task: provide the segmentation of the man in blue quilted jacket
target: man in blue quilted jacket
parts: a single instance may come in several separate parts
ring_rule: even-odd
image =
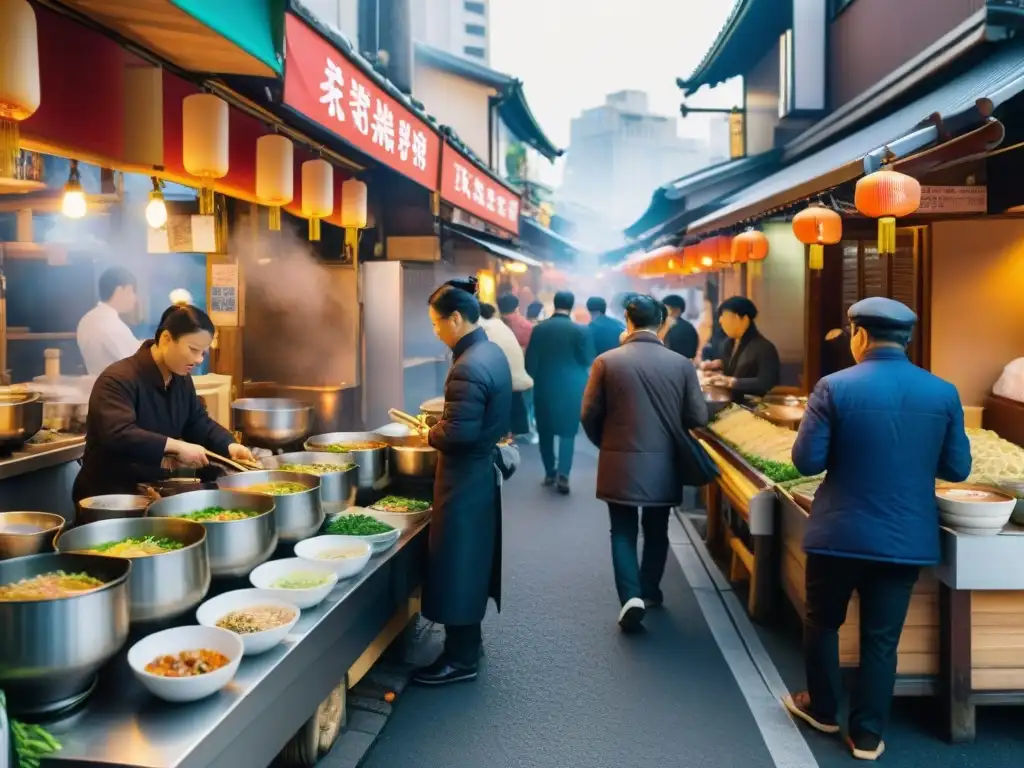
[[[856,758],[875,761],[885,749],[883,735],[889,714],[897,664],[897,649],[912,592],[921,568],[940,560],[939,524],[935,498],[935,479],[962,482],[971,472],[971,457],[961,402],[954,386],[909,362],[905,351],[918,318],[905,304],[875,296],[856,303],[849,310],[851,350],[857,365],[821,379],[812,393],[793,450],[793,464],[805,477],[828,472],[815,496],[803,544],[807,556],[804,655],[808,690],[785,698],[783,703],[793,716],[824,733],[839,733],[838,706],[841,691],[838,634],[854,589],[860,601],[860,667],[849,715],[847,742]]]

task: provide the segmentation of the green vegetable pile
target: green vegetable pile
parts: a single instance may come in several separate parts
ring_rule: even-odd
[[[757,470],[774,483],[781,483],[797,479],[802,477],[793,464],[780,462],[769,460],[750,454],[744,453],[743,457],[753,468]]]
[[[49,732],[40,726],[31,724],[27,724],[11,719],[9,721],[12,741],[18,761],[18,768],[40,768],[42,759],[60,750],[62,746]],[[0,690],[0,708],[6,708],[5,694]]]
[[[433,504],[430,502],[398,496],[387,496],[372,505],[372,508],[381,511],[396,513],[412,514],[426,511],[430,509]]]
[[[90,551],[101,552],[107,551],[119,545],[136,545],[141,546],[152,545],[166,551],[172,551],[184,548],[184,544],[180,542],[164,537],[148,536],[144,537],[130,537],[115,541],[103,543],[90,548]]]
[[[352,515],[342,515],[329,522],[325,527],[325,533],[336,535],[369,536],[387,533],[394,530],[393,526],[383,523],[368,515],[356,514]]]

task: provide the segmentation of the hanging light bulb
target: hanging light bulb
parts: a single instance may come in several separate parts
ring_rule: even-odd
[[[167,224],[168,214],[166,204],[162,190],[163,182],[154,176],[152,179],[153,189],[149,196],[149,202],[145,212],[146,220],[149,226],[154,229],[162,229]]]
[[[84,191],[81,184],[77,160],[71,160],[71,164],[68,181],[65,186],[62,204],[62,213],[69,218],[76,219],[84,218],[87,211],[87,203]]]

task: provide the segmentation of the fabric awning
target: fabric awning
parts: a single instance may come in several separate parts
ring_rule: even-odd
[[[482,233],[471,232],[456,225],[444,224],[442,229],[445,233],[456,237],[470,244],[482,248],[498,258],[521,263],[527,266],[540,268],[543,266],[541,262],[523,253],[510,244],[506,244],[488,237]]]
[[[283,36],[284,0],[234,0],[218,3],[207,0],[149,0],[142,2],[127,0],[62,0],[62,5],[189,72],[235,75],[275,78],[283,72],[282,40]]]
[[[798,161],[724,201],[724,205],[714,212],[693,222],[687,229],[687,234],[701,235],[732,226],[860,177],[865,173],[865,162],[878,162],[887,148],[898,158],[906,157],[938,143],[944,131],[959,133],[981,126],[995,108],[1024,90],[1024,40],[999,46],[988,59],[917,100],[820,151]],[[943,131],[937,123],[936,116],[942,116]]]

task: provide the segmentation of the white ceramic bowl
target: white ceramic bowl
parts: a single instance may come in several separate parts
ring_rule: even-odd
[[[278,627],[258,632],[237,635],[243,641],[245,655],[255,655],[266,652],[283,641],[300,618],[300,609],[293,603],[271,597],[268,592],[258,589],[241,589],[222,594],[201,604],[195,616],[199,624],[208,627],[216,627],[219,620],[231,612],[259,606],[270,606],[289,610],[295,613],[290,621]]]
[[[250,581],[256,588],[264,592],[266,597],[290,603],[301,609],[309,609],[321,603],[335,586],[338,580],[337,575],[332,568],[324,564],[314,563],[298,558],[285,558],[264,563],[251,572]],[[275,581],[290,574],[316,572],[329,577],[323,585],[306,589],[288,589],[271,586]]]
[[[380,521],[390,525],[400,531],[412,528],[418,525],[424,520],[430,517],[432,513],[432,508],[421,512],[409,513],[405,513],[389,512],[376,509],[371,506],[363,509],[358,510],[360,513],[369,515]],[[354,508],[347,511],[353,512]]]
[[[1000,533],[1009,520],[1016,504],[1016,499],[1011,495],[993,488],[964,484],[941,489],[935,494],[942,523],[962,533],[970,535],[994,535]]]
[[[193,702],[210,696],[227,686],[235,675],[244,652],[242,640],[230,631],[214,627],[190,625],[160,631],[141,639],[130,648],[127,656],[129,664],[136,678],[155,696],[168,702]],[[146,672],[145,667],[160,656],[175,655],[184,651],[202,649],[218,651],[230,659],[230,663],[212,672],[192,677],[178,678],[168,678]]]
[[[392,547],[398,540],[403,532],[399,528],[384,533],[365,536],[356,536],[350,537],[363,540],[370,544],[372,548],[372,555],[374,556],[386,551]],[[383,522],[375,511],[360,507],[352,507],[340,514],[345,515],[360,514],[370,516]],[[329,519],[335,519],[341,515],[336,515]]]
[[[294,549],[296,556],[300,559],[316,565],[324,565],[333,569],[339,579],[351,578],[357,575],[364,569],[372,554],[372,545],[363,537],[343,535],[322,535],[299,542]],[[351,549],[359,552],[356,556],[339,559],[324,559],[319,555],[333,549]]]

